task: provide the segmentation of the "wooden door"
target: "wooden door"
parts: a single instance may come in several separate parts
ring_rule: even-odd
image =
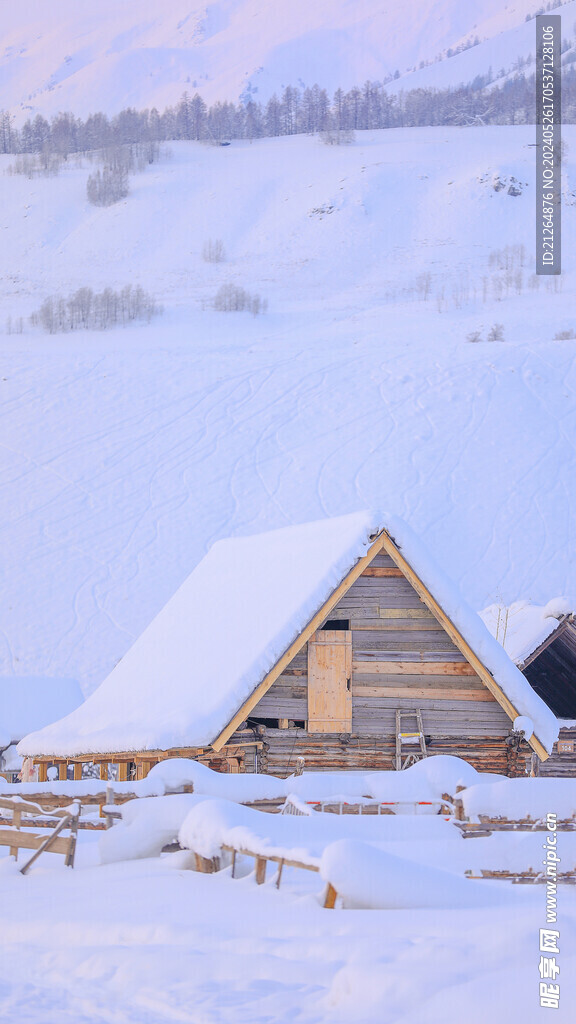
[[[352,698],[351,685],[352,663],[352,631],[336,630],[325,630],[314,633],[308,644],[308,731],[316,733],[350,733],[352,729]]]

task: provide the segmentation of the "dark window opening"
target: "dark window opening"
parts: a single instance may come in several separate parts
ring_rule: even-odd
[[[279,727],[279,718],[260,718],[250,717],[247,723],[251,726],[258,725],[262,725],[269,729],[277,730]],[[306,724],[305,720],[293,720],[286,716],[284,717],[290,723],[288,728],[299,728],[304,729],[306,728]]]
[[[350,628],[350,619],[329,619],[321,628],[323,630],[327,630],[348,631]]]
[[[278,729],[278,718],[262,718],[250,717],[248,720],[249,725],[262,725],[270,729]]]

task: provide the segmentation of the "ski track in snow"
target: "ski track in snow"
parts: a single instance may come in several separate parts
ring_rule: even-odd
[[[36,633],[45,667],[55,674],[77,674],[79,647],[83,673],[95,657],[94,644],[109,628],[121,653],[215,538],[374,504],[421,521],[430,537],[449,537],[462,512],[474,523],[474,507],[461,508],[463,480],[475,467],[479,480],[469,482],[478,495],[480,479],[490,480],[494,454],[485,452],[485,464],[475,464],[469,453],[483,451],[495,412],[507,406],[506,368],[469,364],[425,372],[408,387],[399,387],[398,376],[380,363],[363,385],[359,403],[346,390],[346,381],[355,373],[361,379],[371,360],[332,360],[325,368],[305,367],[301,349],[293,361],[236,374],[232,380],[207,382],[203,389],[153,410],[137,408],[112,421],[97,406],[90,410],[80,390],[76,397],[83,409],[81,439],[70,443],[65,417],[42,458],[22,446],[4,450],[31,480],[44,480],[47,472],[59,486],[31,509],[14,516],[10,531],[25,555],[11,574],[11,585],[24,584],[29,571],[24,538],[40,523],[45,557],[70,566],[63,583],[69,596],[65,624],[54,638]],[[532,376],[533,354],[523,352],[516,365],[519,401],[535,416],[541,440],[519,465],[510,491],[505,476],[490,491],[491,522],[482,520],[476,548],[466,545],[468,565],[452,556],[463,577],[482,574],[486,598],[498,599],[490,573],[497,563],[523,583],[536,575],[559,547],[539,498],[538,480],[565,502],[570,499],[567,465],[576,462],[569,428],[560,428]],[[514,545],[498,526],[504,520],[513,528],[518,501],[530,503],[533,526],[547,554],[529,547],[519,568]],[[474,373],[474,399],[451,402],[449,394]],[[5,672],[17,668],[18,648],[5,628]],[[154,583],[159,554],[167,547],[171,551],[170,572]],[[90,478],[85,454],[101,449],[103,456]],[[148,581],[136,611],[121,608]],[[96,657],[95,678],[106,665]]]
[[[468,130],[446,128],[362,133],[351,147],[323,147],[310,138],[285,138],[217,148],[175,143],[172,156],[134,179],[134,195],[110,210],[87,208],[83,191],[88,168],[67,166],[56,179],[4,178],[7,254],[0,253],[0,275],[10,284],[0,303],[7,317],[29,313],[49,291],[139,282],[166,306],[166,313],[147,326],[100,334],[4,336],[0,395],[0,451],[4,508],[0,565],[4,576],[0,670],[15,675],[51,673],[78,677],[87,692],[98,684],[216,540],[372,506],[407,518],[475,607],[528,597],[541,604],[564,592],[575,604],[573,482],[576,477],[576,348],[573,340],[553,342],[554,331],[574,325],[571,253],[566,249],[562,287],[485,303],[472,299],[461,309],[405,296],[425,270],[450,293],[462,267],[478,295],[494,249],[521,244],[532,251],[531,195],[512,199],[479,183],[500,167],[531,183],[534,177],[531,128]],[[209,307],[219,285],[230,280],[269,300],[268,314],[217,314]],[[496,322],[504,323],[506,343],[467,344],[467,332]],[[200,259],[205,238],[223,238],[227,259],[215,266]],[[575,206],[564,210],[565,237],[574,226]],[[310,211],[332,203],[334,216],[312,217]],[[574,172],[570,145],[565,168],[570,183]],[[27,267],[13,286],[14,265]]]

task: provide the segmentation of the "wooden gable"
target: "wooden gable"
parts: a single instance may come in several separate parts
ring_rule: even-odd
[[[241,723],[249,716],[302,723],[307,734],[324,733],[394,736],[394,714],[398,709],[425,708],[425,728],[432,735],[457,738],[464,743],[478,735],[502,744],[519,713],[411,568],[387,533],[383,531],[257,688],[212,745],[218,751]],[[330,641],[322,628],[328,617],[347,620],[351,628]],[[549,755],[535,736],[529,743],[543,761]]]

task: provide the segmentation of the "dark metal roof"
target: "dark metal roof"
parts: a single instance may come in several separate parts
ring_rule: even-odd
[[[553,641],[546,646],[522,671],[536,692],[559,718],[576,719],[576,623],[570,622]]]

